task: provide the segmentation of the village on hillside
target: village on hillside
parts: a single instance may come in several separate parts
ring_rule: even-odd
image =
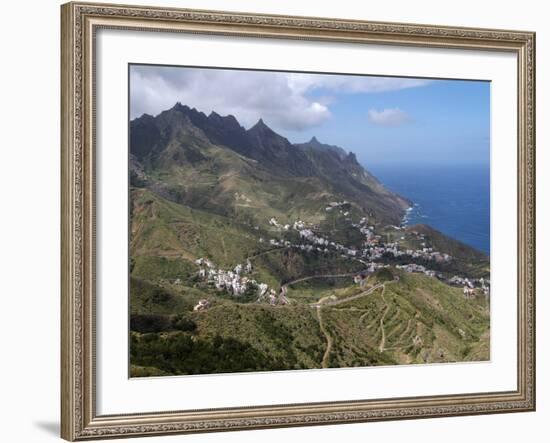
[[[280,223],[274,216],[267,221],[267,227],[274,236],[271,238],[258,237],[258,244],[271,249],[264,250],[261,254],[288,249],[293,249],[307,253],[322,254],[360,263],[362,269],[358,272],[341,275],[331,275],[325,277],[348,277],[353,284],[363,285],[370,275],[379,269],[393,267],[406,273],[420,273],[455,287],[462,287],[464,298],[471,299],[483,294],[488,300],[490,292],[490,282],[488,278],[475,279],[457,275],[448,275],[430,268],[429,263],[438,264],[451,262],[453,257],[428,246],[424,235],[414,231],[406,231],[408,210],[401,225],[388,227],[401,234],[398,240],[405,240],[407,236],[412,236],[421,246],[415,249],[403,248],[399,241],[383,243],[383,236],[376,233],[374,226],[369,224],[368,217],[364,216],[356,223],[351,221],[348,201],[332,202],[325,208],[326,212],[339,212],[349,229],[356,229],[362,234],[362,242],[359,246],[344,245],[319,232],[319,227],[298,219],[292,223]],[[266,283],[252,278],[254,267],[253,263],[255,256],[250,256],[242,263],[237,263],[230,269],[222,269],[206,257],[197,258],[195,263],[199,268],[197,277],[217,290],[237,299],[245,295],[254,296],[256,303],[266,303],[270,305],[287,305],[292,302],[287,296],[287,284],[282,283],[277,287],[271,287]],[[206,310],[211,305],[207,299],[201,299],[195,307],[195,311]],[[286,238],[285,233],[293,233],[299,240],[294,242]],[[178,279],[172,283],[179,284]]]

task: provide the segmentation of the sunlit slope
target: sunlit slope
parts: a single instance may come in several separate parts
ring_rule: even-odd
[[[170,374],[200,373],[206,368],[192,364],[198,360],[194,353],[206,352],[202,347],[233,341],[235,354],[230,357],[217,354],[215,358],[231,359],[207,370],[215,372],[363,366],[395,364],[447,362],[488,359],[489,312],[486,299],[480,297],[473,301],[464,299],[460,291],[428,277],[417,275],[401,275],[399,281],[374,278],[368,287],[361,289],[354,287],[326,289],[317,293],[326,299],[319,309],[313,302],[276,307],[218,299],[208,311],[194,312],[188,307],[198,298],[191,288],[178,288],[170,292],[157,307],[143,304],[143,295],[137,296],[133,303],[150,323],[140,320],[147,325],[157,322],[158,328],[142,329],[133,333],[133,344],[136,357],[133,363],[138,366],[151,366]],[[244,367],[238,356],[239,351],[246,355]],[[168,315],[163,303],[175,307]],[[165,359],[155,355],[161,349]],[[173,357],[181,353],[181,358]]]

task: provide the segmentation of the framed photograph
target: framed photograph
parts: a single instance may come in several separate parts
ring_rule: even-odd
[[[527,32],[83,3],[62,5],[62,438],[75,440],[526,411],[535,410],[535,34]]]

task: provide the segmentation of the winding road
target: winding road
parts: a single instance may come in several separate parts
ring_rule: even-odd
[[[321,278],[339,278],[352,277],[358,274],[359,273],[357,270],[356,272],[339,274],[324,274],[308,276],[299,278],[286,283],[282,286],[290,286],[297,283],[308,280],[312,279]]]
[[[322,318],[321,311],[320,307],[316,310],[321,332],[324,334],[327,341],[327,345],[322,359],[321,366],[323,368],[328,368],[328,361],[332,347],[333,340],[331,336],[326,329]]]
[[[324,302],[321,300],[318,302],[310,305],[311,307],[320,308],[326,306],[335,306],[349,301],[354,300],[361,298],[370,294],[381,287],[385,287],[383,283],[379,283],[365,291],[345,298]]]
[[[332,349],[333,339],[325,327],[321,312],[323,307],[337,305],[366,296],[370,294],[381,287],[385,289],[384,283],[380,283],[358,294],[347,297],[342,299],[324,302],[322,302],[328,298],[325,297],[318,302],[310,305],[311,307],[316,308],[316,312],[321,332],[323,333],[327,341],[327,345],[321,362],[321,368],[327,368],[330,353]]]
[[[323,307],[335,306],[364,297],[372,293],[378,289],[382,288],[381,296],[384,302],[386,307],[385,311],[380,320],[380,325],[382,333],[381,341],[379,346],[380,352],[384,352],[386,337],[384,327],[384,319],[390,308],[384,297],[385,288],[385,284],[390,282],[380,283],[366,290],[354,295],[345,298],[333,300],[329,297],[324,297],[315,303],[310,304],[309,306],[316,309],[316,314],[320,329],[326,339],[327,343],[325,351],[322,358],[321,365],[322,368],[327,368],[333,344],[333,338],[327,330],[325,326],[321,311]],[[281,285],[281,294],[286,298],[286,294],[288,290],[288,286],[301,282],[313,279],[322,278],[341,278],[352,277],[358,274],[358,272],[334,274],[324,274],[301,277]],[[260,255],[266,254],[284,248],[275,248],[249,257],[248,259],[253,259]]]

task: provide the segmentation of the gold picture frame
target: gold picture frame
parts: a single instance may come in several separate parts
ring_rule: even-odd
[[[115,5],[73,2],[61,6],[62,143],[61,212],[62,263],[61,340],[61,436],[69,441],[90,439],[283,427],[527,411],[535,411],[535,34],[531,32],[356,21],[349,20]],[[513,391],[355,401],[346,401],[184,411],[161,411],[153,413],[98,416],[95,409],[95,234],[95,199],[94,132],[95,104],[94,39],[96,31],[102,28],[272,38],[417,46],[432,48],[455,48],[512,52],[517,55],[518,65],[518,166],[518,344],[518,372],[517,389]]]

